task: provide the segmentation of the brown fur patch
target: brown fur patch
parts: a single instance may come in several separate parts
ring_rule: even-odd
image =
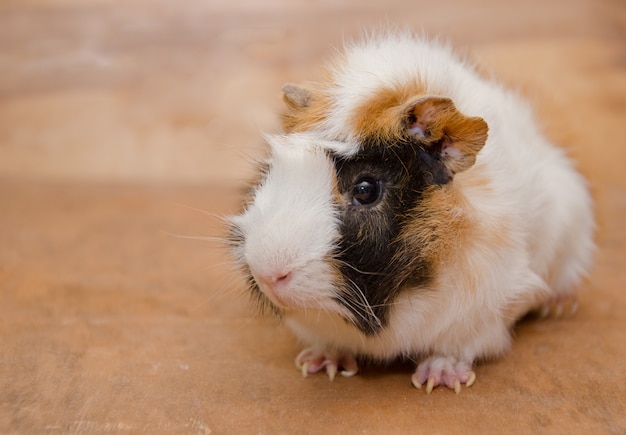
[[[488,266],[497,261],[498,254],[511,247],[507,222],[486,222],[479,216],[462,191],[458,183],[454,182],[440,187],[433,186],[425,192],[422,200],[414,210],[414,220],[400,235],[409,248],[415,246],[432,269],[435,277],[435,288],[443,284],[440,279],[446,279],[446,285],[454,285],[453,290],[472,292],[479,291],[485,283],[480,282],[486,262]],[[474,188],[490,190],[487,181],[481,177],[477,177],[473,180],[468,180]],[[485,258],[486,253],[492,253],[494,258]]]
[[[408,247],[415,246],[415,251],[420,253],[437,272],[438,265],[449,262],[451,257],[463,251],[471,238],[475,223],[473,217],[473,212],[464,196],[452,183],[442,186],[433,186],[428,188],[419,204],[412,212],[412,221],[399,236]]]
[[[466,189],[480,189],[486,192],[492,192],[491,183],[488,177],[479,174],[485,173],[485,165],[483,164],[477,163],[472,171],[466,171],[461,174],[456,175],[455,180]]]
[[[378,91],[355,111],[352,128],[358,137],[373,139],[380,142],[391,144],[412,134],[427,147],[435,146],[440,147],[444,164],[451,174],[466,170],[474,164],[477,154],[482,148],[487,140],[488,126],[482,118],[466,116],[458,111],[451,99],[424,95],[424,87],[415,81],[412,85],[390,88],[384,88]]]
[[[352,123],[352,127],[357,136],[373,138],[387,142],[395,140],[403,136],[406,128],[405,121],[405,106],[407,102],[416,98],[424,95],[424,87],[416,82],[407,85],[390,88],[384,88],[379,90],[364,104],[355,111],[354,117]]]

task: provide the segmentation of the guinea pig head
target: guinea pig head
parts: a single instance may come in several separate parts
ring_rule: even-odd
[[[362,136],[353,143],[326,141],[318,131],[267,137],[271,150],[271,157],[250,203],[242,214],[231,219],[231,232],[237,258],[248,274],[252,291],[262,303],[279,313],[295,310],[323,310],[337,313],[367,335],[375,334],[385,327],[392,302],[403,291],[426,289],[434,277],[441,250],[450,249],[450,233],[463,226],[462,205],[453,185],[454,175],[472,166],[487,137],[487,126],[483,119],[463,116],[448,98],[423,97],[389,109],[395,114],[393,121],[381,124],[381,130]]]

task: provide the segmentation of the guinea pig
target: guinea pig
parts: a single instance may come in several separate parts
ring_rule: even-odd
[[[362,360],[385,362],[405,358],[418,363],[411,384],[429,393],[440,384],[457,391],[475,382],[474,363],[499,357],[511,348],[511,327],[527,313],[574,311],[577,305],[576,290],[592,263],[594,222],[592,204],[585,181],[562,150],[552,145],[542,134],[527,105],[518,96],[482,76],[447,45],[406,33],[374,36],[350,45],[330,63],[325,80],[283,87],[286,109],[282,116],[284,133],[265,136],[270,148],[267,159],[259,163],[259,175],[240,214],[228,218],[229,238],[235,260],[248,278],[250,292],[262,308],[278,316],[307,347],[295,359],[304,376],[321,371],[333,379],[338,372],[347,377],[357,373]]]

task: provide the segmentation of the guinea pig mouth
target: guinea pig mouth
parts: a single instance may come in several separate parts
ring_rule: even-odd
[[[289,285],[293,278],[293,274],[289,271],[288,273],[270,277],[264,276],[255,276],[255,281],[259,288],[268,299],[276,306],[283,309],[294,308],[298,306],[298,302],[293,299],[293,292],[289,290]]]
[[[299,311],[318,310],[334,312],[344,315],[348,314],[342,305],[336,302],[337,288],[332,276],[324,276],[325,269],[317,269],[316,273],[310,274],[311,263],[304,267],[293,267],[286,269],[279,269],[273,273],[260,273],[250,268],[251,288],[261,303],[266,307],[271,307],[274,312],[282,313]]]

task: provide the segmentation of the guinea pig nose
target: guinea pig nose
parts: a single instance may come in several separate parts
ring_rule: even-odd
[[[279,276],[274,277],[274,282],[277,283],[282,282],[286,282],[290,279],[291,275],[291,272],[286,272],[288,273],[282,274]]]
[[[283,286],[287,285],[290,281],[292,276],[291,272],[287,272],[287,273],[278,274],[272,277],[272,281],[273,285],[278,286]]]
[[[259,282],[270,287],[284,286],[288,284],[292,277],[292,272],[276,272],[278,273],[263,274],[256,277]]]

